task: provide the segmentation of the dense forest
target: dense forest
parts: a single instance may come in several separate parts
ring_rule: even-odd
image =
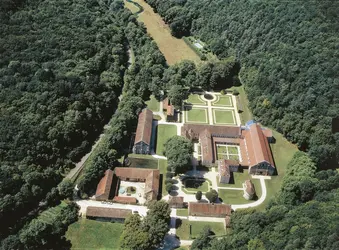
[[[331,133],[331,125],[332,119],[339,114],[339,85],[338,76],[339,68],[338,59],[339,6],[337,0],[323,1],[314,1],[308,0],[296,1],[260,0],[256,1],[244,0],[235,1],[215,0],[211,1],[197,0],[146,0],[169,24],[173,34],[178,37],[192,35],[201,39],[208,44],[210,48],[220,59],[235,56],[242,68],[240,74],[241,80],[245,87],[250,103],[250,107],[257,120],[274,127],[291,141],[298,144],[299,148],[308,152],[319,167],[325,169],[337,165],[339,157],[339,135]]]
[[[0,239],[15,234],[42,210],[57,203],[64,197],[57,187],[63,176],[89,149],[117,108],[118,98],[122,91],[124,74],[128,61],[127,51],[129,47],[124,32],[125,24],[122,16],[130,15],[124,10],[122,1],[109,2],[77,0],[73,1],[63,0],[59,1],[51,0],[42,1],[34,0],[27,2],[7,0],[1,1],[0,20],[0,134]]]
[[[231,232],[220,240],[212,236],[214,235],[206,230],[193,242],[194,249],[222,250],[233,249],[253,250],[278,249],[322,249],[331,250],[339,248],[339,216],[337,212],[339,208],[339,173],[334,170],[330,170],[316,171],[315,163],[310,159],[308,155],[302,152],[297,152],[287,167],[287,172],[283,181],[282,187],[278,194],[270,203],[264,212],[257,212],[253,209],[238,211],[232,214],[231,219]]]

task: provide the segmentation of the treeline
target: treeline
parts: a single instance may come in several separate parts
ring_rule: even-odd
[[[339,228],[338,224],[339,216],[337,212],[339,205],[339,173],[333,170],[329,170],[316,172],[316,167],[307,154],[301,152],[297,152],[288,166],[287,172],[283,182],[282,187],[276,198],[272,200],[265,212],[257,212],[251,209],[234,212],[231,217],[231,225],[232,231],[227,236],[220,239],[214,239],[208,234],[202,234],[194,245],[200,246],[194,249],[224,250],[229,249],[260,249],[264,250],[275,249],[338,249],[339,245]]]
[[[331,119],[339,114],[339,95],[338,74],[339,70],[337,45],[339,24],[338,20],[339,6],[336,0],[326,1],[312,1],[308,0],[296,1],[252,1],[248,0],[232,1],[218,0],[214,1],[194,0],[181,1],[171,0],[146,0],[170,25],[173,35],[180,37],[184,35],[191,34],[207,43],[212,51],[220,58],[226,58],[230,56],[236,56],[242,67],[240,75],[250,102],[250,107],[256,118],[265,124],[273,126],[287,138],[298,145],[300,149],[308,151],[319,167],[323,168],[332,167],[338,164],[339,154],[339,135],[331,133]]]
[[[44,1],[32,0],[11,12],[1,9],[0,42],[0,191],[0,239],[14,235],[43,209],[56,204],[63,196],[57,187],[63,176],[82,156],[90,150],[92,144],[116,109],[123,84],[124,71],[128,63],[126,38],[124,32],[125,23],[121,20],[126,14],[121,0],[108,5],[93,1],[48,0]]]
[[[131,48],[135,55],[135,61],[125,73],[124,81],[125,81],[122,97],[117,110],[109,124],[110,126],[107,130],[105,136],[91,157],[91,159],[85,167],[83,173],[77,181],[82,197],[86,198],[88,194],[93,193],[99,180],[103,175],[106,169],[113,168],[120,164],[116,161],[127,153],[131,142],[131,136],[135,131],[138,119],[138,116],[142,109],[146,106],[144,101],[148,100],[152,92],[160,93],[158,83],[161,78],[166,67],[167,67],[165,59],[156,45],[148,35],[145,28],[138,23],[135,17],[129,11],[125,10],[120,20],[125,24],[125,35]]]
[[[38,218],[34,219],[29,223],[15,235],[11,235],[4,240],[1,245],[1,249],[30,249],[34,250],[39,249],[53,249],[57,250],[64,249],[71,249],[71,243],[65,238],[65,234],[68,229],[68,226],[78,220],[78,208],[77,204],[72,202],[72,203],[49,209],[42,213]]]

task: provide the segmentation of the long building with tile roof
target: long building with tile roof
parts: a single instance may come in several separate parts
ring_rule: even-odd
[[[258,123],[251,121],[244,126],[218,126],[208,125],[184,124],[181,129],[182,136],[192,140],[198,140],[201,147],[201,163],[208,166],[216,162],[218,158],[217,155],[217,144],[236,145],[240,147],[240,153],[238,163],[244,167],[248,167],[250,175],[251,174],[273,175],[275,171],[274,163],[268,140],[272,137],[272,133],[270,130],[262,128]]]
[[[113,177],[113,171],[108,169],[108,170],[105,171],[105,175],[104,176],[100,181],[97,186],[96,192],[95,196],[96,200],[103,200],[101,201],[108,200],[109,198],[109,197],[111,189]]]
[[[139,115],[137,128],[135,138],[133,149],[134,154],[150,154],[151,148],[151,140],[152,130],[153,112],[145,107]]]

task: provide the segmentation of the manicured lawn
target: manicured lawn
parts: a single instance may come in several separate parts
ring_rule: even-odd
[[[158,159],[152,158],[152,156],[147,156],[147,158],[142,155],[132,155],[134,156],[129,155],[129,160],[130,164],[129,167],[140,168],[146,168],[157,169],[158,167]]]
[[[186,101],[187,103],[196,104],[202,105],[206,105],[206,102],[201,99],[200,99],[198,94],[190,94],[187,100]]]
[[[223,110],[213,109],[214,122],[217,124],[235,124],[234,111],[232,110]]]
[[[217,145],[217,152],[220,154],[227,154],[227,146],[225,145]]]
[[[161,155],[163,155],[164,145],[165,142],[170,138],[176,135],[177,135],[177,127],[174,125],[169,125],[161,124],[157,126],[157,141],[156,150],[156,154]]]
[[[159,166],[160,174],[162,174],[162,185],[161,183],[162,187],[162,196],[164,196],[168,194],[167,190],[166,192],[165,184],[167,168],[167,160],[160,159],[159,162]]]
[[[277,170],[278,174],[277,176],[272,176],[270,180],[265,181],[267,189],[267,197],[264,203],[256,208],[258,210],[264,210],[269,201],[271,197],[274,197],[276,193],[280,190],[282,180],[285,174],[287,165],[293,157],[294,153],[298,151],[297,147],[289,142],[279,133],[273,130],[273,135],[276,140],[276,143],[270,145],[273,156]]]
[[[251,179],[253,183],[259,182],[259,180],[257,179],[253,179],[252,180],[251,175],[249,175],[247,170],[243,170],[245,171],[243,173],[239,172],[233,172],[231,175],[230,183],[228,184],[219,183],[218,177],[217,179],[217,183],[219,187],[231,187],[242,188],[242,183],[244,183],[246,179]]]
[[[241,87],[232,87],[231,90],[237,90],[239,93],[239,97],[243,111],[244,112],[240,113],[241,124],[244,125],[245,125],[246,122],[253,119],[252,113],[251,112],[249,108],[249,103],[243,86],[239,86]]]
[[[198,188],[188,187],[183,189],[184,192],[185,190],[186,188],[186,191],[191,192],[195,192],[200,191],[204,193],[205,192],[209,191],[209,186],[208,181],[204,181],[202,184],[202,185],[196,187]]]
[[[71,241],[72,249],[109,249],[119,249],[119,238],[121,234],[123,229],[123,223],[118,223],[102,222],[93,220],[83,219],[79,219],[79,221],[70,225],[66,234],[66,238]]]
[[[181,220],[181,224],[179,228],[177,228],[176,233],[177,236],[182,240],[188,240],[189,238],[189,225],[192,225],[192,237],[194,238],[198,236],[205,226],[210,226],[211,230],[218,236],[225,235],[226,231],[225,233],[224,223],[220,222],[215,222],[195,221]]]
[[[158,101],[157,101],[153,95],[152,94],[149,101],[146,101],[147,106],[150,110],[154,112],[158,112],[160,107],[160,105]]]
[[[232,107],[233,105],[231,96],[225,95],[220,95],[216,98],[218,98],[217,101],[212,104],[214,106],[225,106]]]
[[[188,209],[177,209],[177,216],[188,216]]]
[[[252,201],[247,201],[243,196],[243,191],[241,190],[233,190],[219,189],[218,195],[219,193],[219,198],[221,198],[224,203],[229,204],[244,204],[254,202]]]
[[[228,153],[231,154],[239,154],[239,152],[238,147],[234,146],[230,146],[226,147],[228,148]]]
[[[186,116],[186,122],[189,123],[208,123],[208,120],[207,109],[199,108],[193,108],[190,110],[185,112]]]
[[[221,159],[227,159],[239,161],[239,156],[237,155],[233,155],[221,154],[217,154],[218,160]]]

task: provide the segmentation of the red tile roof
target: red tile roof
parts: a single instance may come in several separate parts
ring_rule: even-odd
[[[255,189],[254,185],[251,180],[246,180],[245,182],[246,190],[246,194],[247,192],[250,196],[251,195],[255,194]]]
[[[174,114],[175,109],[174,109],[173,105],[168,105],[167,108],[167,116],[173,116]]]
[[[193,216],[212,217],[225,217],[231,215],[231,206],[227,204],[219,204],[207,203],[203,203],[189,202],[189,215]]]
[[[115,196],[113,200],[114,201],[119,203],[128,204],[135,204],[137,203],[137,199],[135,197],[119,196]]]
[[[243,132],[246,142],[249,159],[249,165],[250,167],[258,164],[265,161],[267,162],[274,167],[273,157],[272,156],[268,141],[261,128],[259,124],[255,123],[251,125],[250,124],[249,130],[244,130]]]
[[[96,207],[89,206],[86,210],[86,216],[93,217],[100,217],[111,218],[124,219],[131,214],[132,214],[132,211],[129,209],[120,209],[114,208],[100,207]]]
[[[237,163],[235,164],[229,164],[229,161],[227,160],[219,160],[218,163],[218,167],[219,175],[221,176],[230,177],[230,165],[238,165]],[[235,161],[230,161],[233,162]]]
[[[95,198],[99,200],[107,200],[109,197],[110,192],[113,178],[113,171],[111,170],[106,170],[104,177],[101,179],[97,186],[96,195],[95,193]]]
[[[138,122],[135,139],[135,144],[142,141],[143,142],[149,145],[150,145],[152,130],[153,112],[150,110],[146,108],[139,114],[139,117]]]

